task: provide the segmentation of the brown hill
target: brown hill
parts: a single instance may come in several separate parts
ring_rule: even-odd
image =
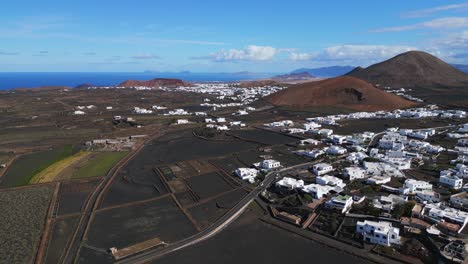
[[[189,83],[183,81],[179,79],[159,78],[158,78],[146,81],[132,80],[127,80],[123,82],[118,85],[120,87],[137,87],[141,86],[148,87],[172,87],[185,86],[189,86]]]
[[[281,106],[290,106],[307,107],[326,106],[361,111],[393,110],[393,109],[410,107],[417,104],[406,100],[396,95],[385,92],[362,80],[352,77],[344,76],[333,78],[314,82],[310,82],[296,85],[266,97],[267,101],[274,105]]]
[[[370,66],[364,69],[357,68],[346,75],[362,79],[374,84],[383,86],[400,87],[415,88],[419,87],[430,88],[456,87],[468,84],[468,75],[430,54],[419,51],[411,51],[396,56],[390,59]]]

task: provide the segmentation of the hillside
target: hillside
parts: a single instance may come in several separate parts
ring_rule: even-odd
[[[346,75],[362,79],[376,85],[396,87],[417,88],[445,88],[461,86],[468,84],[468,75],[464,73],[434,56],[424,52],[418,51],[411,51],[396,56],[390,59],[370,66],[364,69],[358,67]]]
[[[368,111],[389,110],[414,106],[416,104],[400,97],[383,91],[364,81],[353,77],[345,76],[325,80],[294,85],[289,88],[266,97],[266,101],[277,106],[286,106],[309,107],[325,106],[360,111]]]
[[[123,87],[137,87],[141,86],[146,87],[161,87],[165,86],[167,87],[184,86],[188,86],[189,84],[179,79],[159,78],[158,78],[146,81],[132,80],[127,80],[123,82],[116,86]]]

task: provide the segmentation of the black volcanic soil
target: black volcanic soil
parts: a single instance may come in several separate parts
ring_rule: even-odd
[[[346,75],[362,79],[374,84],[384,86],[413,88],[418,87],[430,88],[428,87],[450,87],[468,85],[468,75],[430,54],[419,51],[411,51],[396,56],[390,59],[370,66],[364,69],[358,67]]]
[[[266,97],[266,101],[276,106],[295,106],[299,107],[322,106],[331,106],[360,111],[367,111],[390,110],[414,106],[416,104],[398,96],[385,92],[362,80],[353,77],[345,76],[334,78],[319,81],[299,84]]]
[[[154,264],[191,263],[217,264],[262,263],[276,264],[291,263],[312,263],[316,264],[335,263],[343,263],[354,264],[359,263],[366,264],[370,262],[352,256],[316,243],[312,241],[264,222],[258,219],[258,215],[253,211],[247,211],[231,225],[215,236],[205,241],[150,262]]]

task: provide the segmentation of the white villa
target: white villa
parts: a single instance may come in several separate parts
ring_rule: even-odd
[[[366,221],[358,221],[356,227],[356,232],[362,235],[365,242],[375,244],[386,246],[390,246],[392,244],[400,244],[399,228],[393,227],[391,223],[382,221],[381,222],[377,222],[365,220]]]

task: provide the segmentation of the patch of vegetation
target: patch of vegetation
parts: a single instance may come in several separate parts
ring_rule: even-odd
[[[217,131],[215,129],[211,128],[203,127],[201,127],[194,130],[194,131],[196,135],[207,138],[212,138],[216,136],[217,135]]]
[[[15,190],[4,191],[0,192],[0,206],[1,210],[0,219],[0,263],[31,263],[39,243],[47,212],[48,206],[53,189],[48,186],[38,186],[36,187],[26,188]]]
[[[128,152],[101,152],[98,156],[91,160],[83,167],[76,171],[73,175],[73,179],[94,177],[103,176],[119,161],[126,156]]]
[[[29,184],[32,178],[37,174],[41,172],[53,164],[72,155],[73,147],[69,145],[60,148],[56,148],[46,151],[38,152],[30,154],[25,155],[17,159],[10,167],[5,175],[1,185],[5,187],[14,187],[21,186]]]
[[[368,157],[367,157],[362,161],[369,162],[379,162],[380,160],[376,158]]]
[[[415,202],[413,201],[409,201],[403,204],[397,204],[394,208],[392,212],[392,216],[397,219],[399,219],[403,216],[406,217],[411,217],[412,210],[415,205]]]

